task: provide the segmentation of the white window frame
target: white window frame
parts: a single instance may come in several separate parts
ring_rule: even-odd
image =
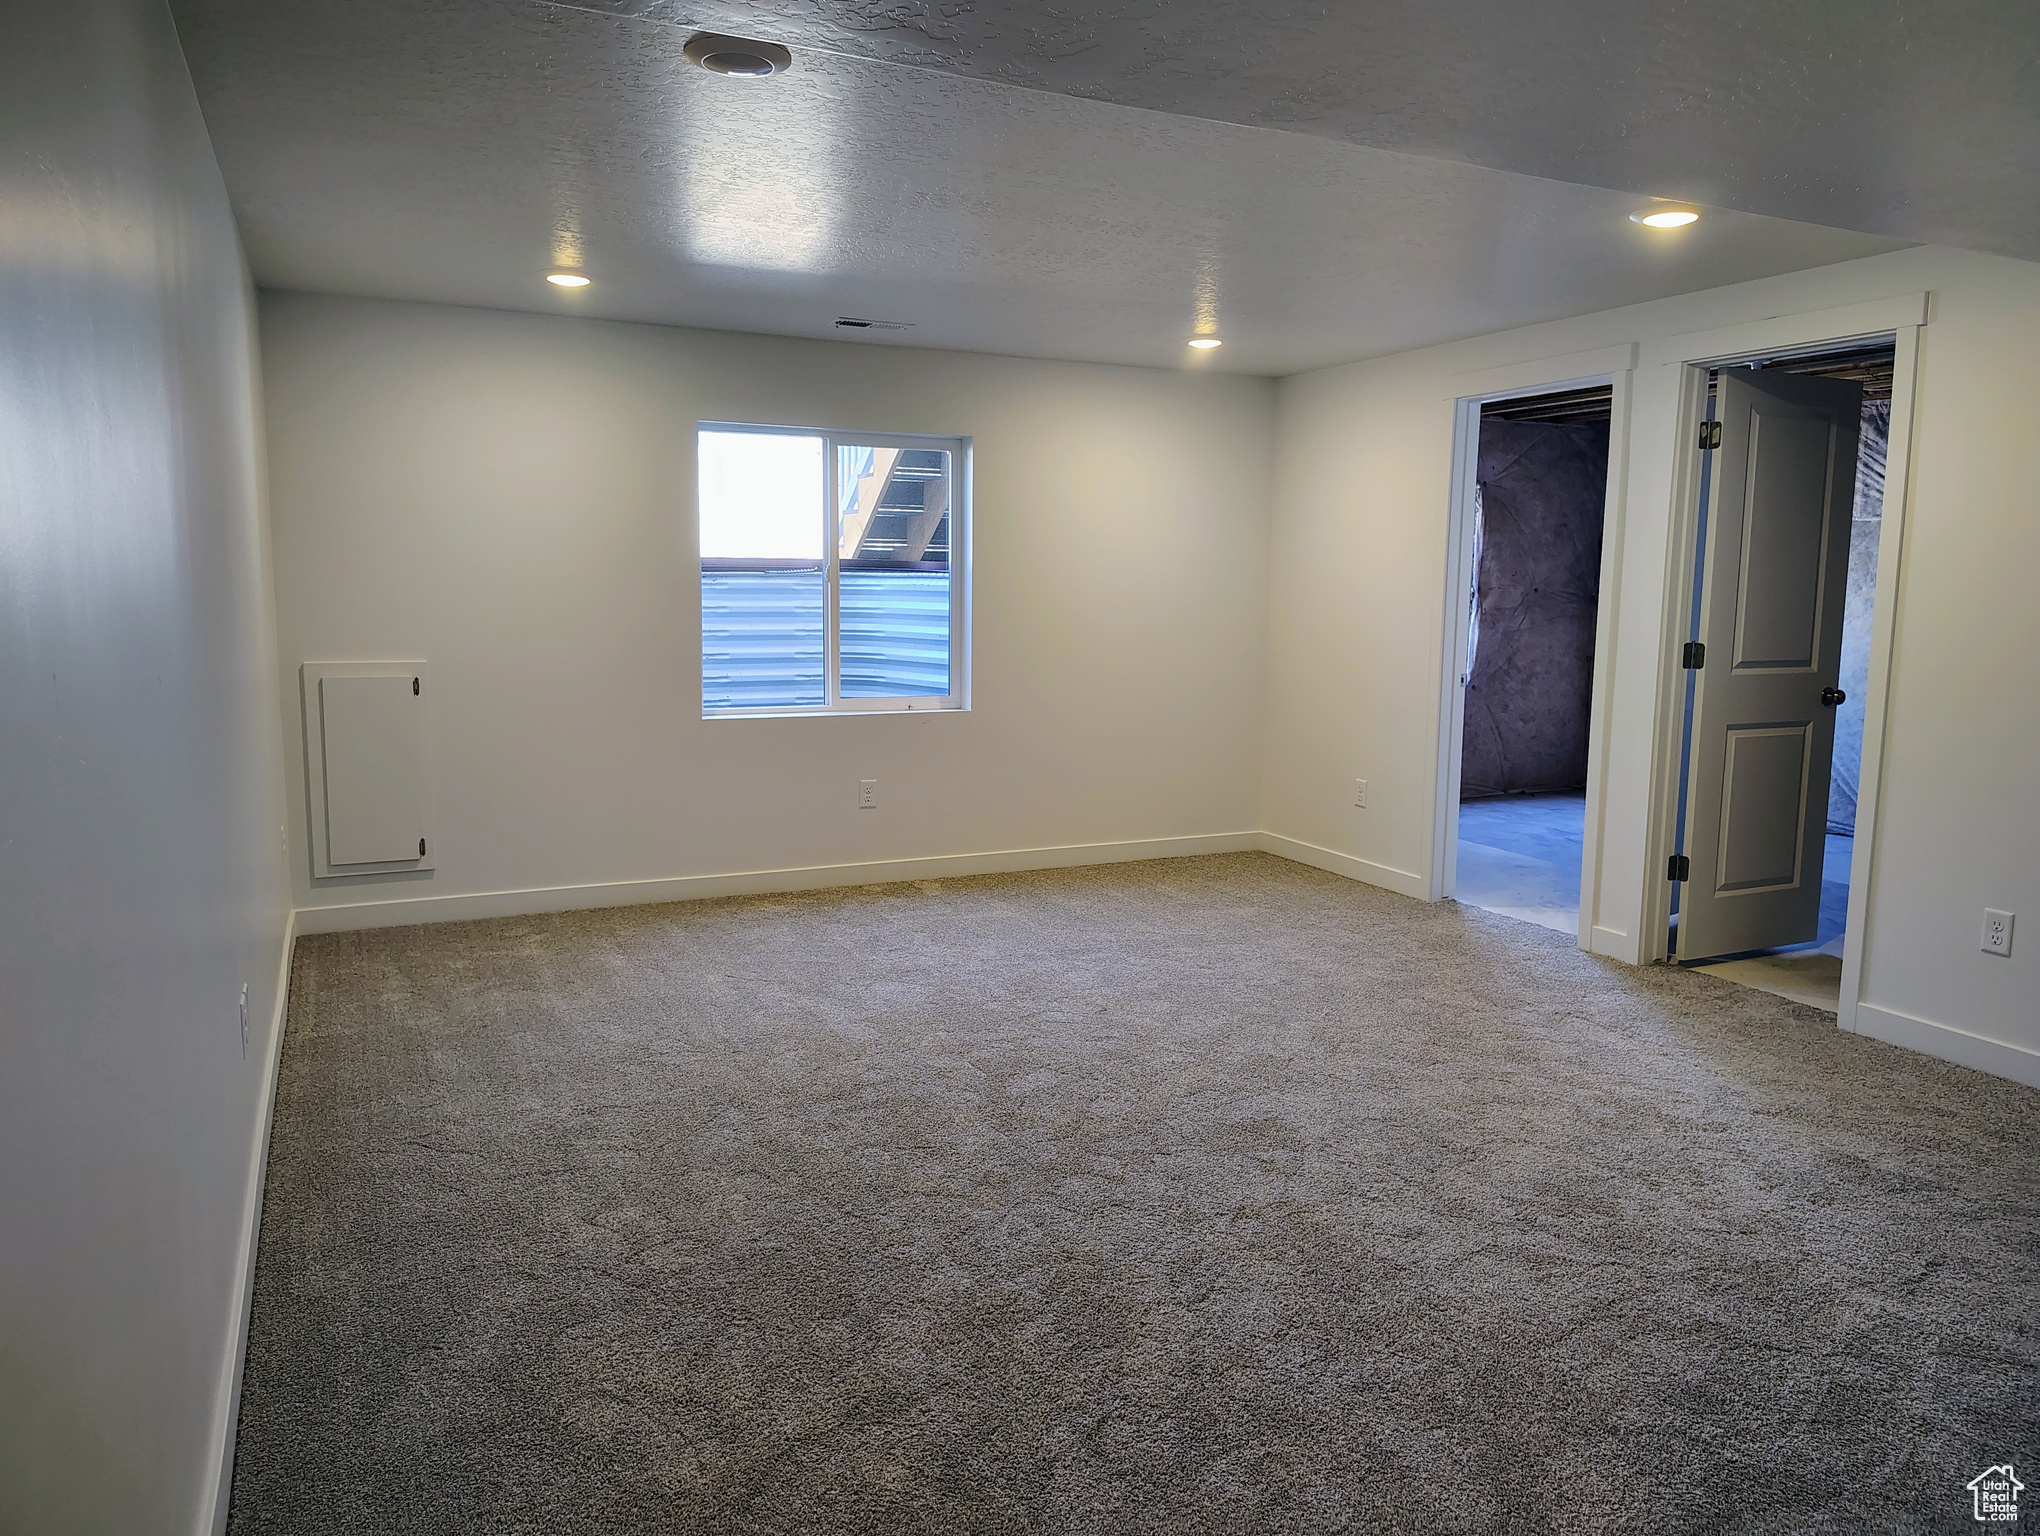
[[[697,422],[697,448],[702,431],[817,438],[823,440],[825,468],[821,508],[824,558],[824,703],[813,705],[789,705],[754,708],[710,708],[703,699],[704,720],[882,713],[931,713],[969,709],[968,683],[973,439],[969,437],[862,431],[707,420]],[[838,446],[939,450],[950,452],[949,559],[949,692],[946,696],[842,697],[839,656],[840,558]],[[695,575],[697,598],[701,592],[700,543],[700,479],[698,468],[694,480],[696,514]],[[701,630],[697,621],[696,681],[701,684]]]

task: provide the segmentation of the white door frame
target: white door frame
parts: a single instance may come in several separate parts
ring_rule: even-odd
[[[1594,664],[1590,708],[1588,766],[1578,939],[1581,948],[1591,950],[1593,917],[1600,907],[1601,836],[1608,765],[1608,716],[1612,702],[1613,664],[1628,466],[1628,420],[1637,349],[1633,343],[1461,375],[1451,380],[1454,415],[1452,475],[1447,527],[1446,594],[1439,712],[1440,730],[1432,809],[1433,836],[1426,899],[1449,900],[1455,887],[1462,764],[1467,640],[1471,617],[1473,506],[1476,491],[1481,408],[1489,402],[1603,385],[1611,386],[1611,413]]]
[[[1668,960],[1672,886],[1665,873],[1676,835],[1683,733],[1684,676],[1679,653],[1688,628],[1700,515],[1700,456],[1696,427],[1704,408],[1707,369],[1743,361],[1893,339],[1895,366],[1873,615],[1838,1025],[1853,1030],[1870,919],[1869,895],[1876,857],[1876,826],[1906,516],[1911,499],[1911,444],[1916,400],[1920,330],[1928,320],[1928,295],[1923,293],[1807,314],[1777,317],[1646,344],[1641,366],[1680,369],[1661,632],[1662,636],[1652,774],[1652,816],[1646,839],[1641,961]]]

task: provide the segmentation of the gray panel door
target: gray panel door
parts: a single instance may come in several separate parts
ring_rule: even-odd
[[[1817,936],[1836,710],[1822,695],[1837,685],[1861,403],[1861,386],[1850,381],[1727,370],[1718,377],[1715,409],[1722,436],[1712,455],[1699,626],[1705,661],[1697,676],[1685,818],[1689,879],[1681,893],[1678,956],[1690,960],[1807,942]]]

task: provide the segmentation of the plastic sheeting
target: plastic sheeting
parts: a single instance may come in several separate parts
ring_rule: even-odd
[[[1856,813],[1873,608],[1890,414],[1890,401],[1869,401],[1863,407],[1843,630],[1840,685],[1848,698],[1838,709],[1828,812],[1829,832],[1853,835]]]
[[[1575,425],[1489,420],[1481,424],[1475,597],[1462,758],[1462,798],[1569,790],[1585,784],[1609,429],[1605,423]]]

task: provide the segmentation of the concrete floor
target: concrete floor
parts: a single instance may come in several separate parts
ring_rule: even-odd
[[[1584,817],[1584,793],[1494,797],[1461,803],[1455,900],[1572,935],[1578,932]]]
[[[1572,935],[1578,931],[1584,810],[1583,793],[1495,797],[1461,803],[1455,899],[1463,903]],[[1832,1012],[1838,1007],[1853,838],[1830,834],[1827,838],[1819,931],[1812,943],[1693,967],[1712,975]]]
[[[1829,833],[1826,842],[1819,932],[1812,943],[1778,949],[1768,953],[1698,965],[1695,969],[1832,1012],[1838,1009],[1851,862],[1854,851],[1854,838]]]

